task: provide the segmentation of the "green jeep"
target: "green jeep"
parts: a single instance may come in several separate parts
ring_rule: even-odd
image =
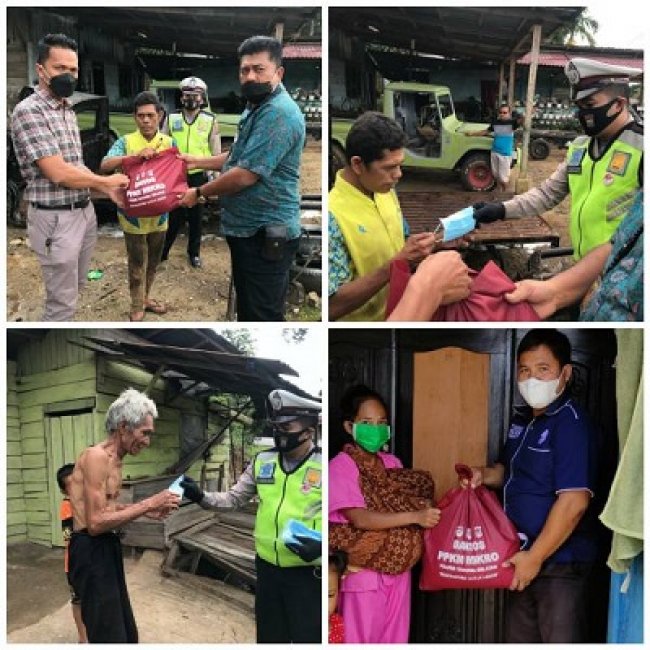
[[[495,180],[492,174],[490,164],[491,136],[466,136],[465,132],[485,130],[488,124],[461,122],[456,116],[450,89],[444,86],[407,82],[391,82],[386,85],[381,101],[381,112],[397,121],[406,133],[405,159],[403,166],[436,170],[453,170],[459,172],[461,181],[466,190],[489,192],[495,187]],[[332,123],[331,159],[334,170],[341,168],[345,165],[344,147],[346,138],[354,120],[333,118]],[[516,151],[513,158],[513,167],[517,157]]]

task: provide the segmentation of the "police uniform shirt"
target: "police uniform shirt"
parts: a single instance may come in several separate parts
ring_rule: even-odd
[[[523,542],[523,549],[528,551],[543,528],[550,511],[562,491],[587,490],[593,496],[595,469],[596,430],[583,409],[570,398],[563,394],[550,404],[544,413],[535,418],[529,406],[514,415],[500,461],[505,466],[504,483],[504,510],[517,529]],[[547,563],[591,562],[595,559],[597,548],[593,517],[589,512],[582,519],[574,531],[561,547],[547,559]]]

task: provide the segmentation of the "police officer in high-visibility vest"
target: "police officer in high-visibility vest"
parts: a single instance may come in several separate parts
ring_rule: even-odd
[[[186,497],[205,508],[220,509],[240,509],[257,494],[259,501],[255,525],[256,565],[256,618],[258,643],[321,643],[321,586],[322,454],[315,441],[321,407],[320,403],[283,390],[274,390],[269,395],[268,406],[275,447],[257,454],[234,486],[225,493],[205,493],[193,479],[186,477],[181,483]]]
[[[642,74],[642,69],[610,64],[583,58],[574,58],[566,65],[565,72],[571,87],[571,97],[576,104],[578,117],[585,134],[578,137],[570,144],[566,159],[542,185],[503,203],[479,203],[474,205],[477,222],[487,223],[504,218],[540,215],[560,203],[568,193],[572,196],[569,229],[575,260],[580,259],[593,249],[609,241],[630,209],[638,191],[643,185],[643,126],[637,122],[629,108],[630,96],[629,80]]]
[[[180,82],[182,110],[169,114],[162,130],[174,138],[181,153],[202,156],[218,155],[221,151],[221,145],[218,122],[214,114],[204,109],[207,105],[207,86],[203,80],[197,77],[188,77]],[[200,248],[202,231],[202,203],[197,203],[193,208],[181,207],[171,213],[162,259],[166,260],[180,228],[186,219],[188,223],[188,243],[187,252],[190,265],[195,268],[201,268]],[[194,169],[188,172],[188,186],[193,187],[204,185],[208,180],[204,170]]]

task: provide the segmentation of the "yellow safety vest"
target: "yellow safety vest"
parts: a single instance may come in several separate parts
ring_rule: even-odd
[[[168,120],[168,132],[176,141],[179,151],[183,153],[203,157],[209,157],[212,155],[209,142],[210,134],[214,123],[216,119],[215,115],[206,111],[200,111],[192,123],[188,125],[182,112],[170,113]],[[202,169],[195,169],[188,172],[190,174],[201,173]]]
[[[643,158],[643,135],[628,127],[609,146],[597,161],[592,158],[589,146],[592,138],[585,136],[579,136],[570,144],[567,155],[567,173],[571,197],[570,234],[575,260],[582,258],[592,249],[609,241],[632,205],[639,187],[639,171]]]
[[[339,170],[334,187],[330,191],[328,204],[330,213],[334,216],[343,236],[347,248],[355,267],[355,279],[372,272],[384,265],[402,249],[405,243],[403,219],[397,196],[394,190],[383,194],[375,193],[372,199],[343,179]],[[366,303],[340,319],[352,321],[384,321],[389,287],[385,286]]]
[[[255,541],[257,554],[264,560],[279,567],[295,567],[321,564],[320,558],[310,563],[306,563],[292,551],[288,549],[282,540],[282,534],[289,520],[293,519],[316,531],[322,531],[322,455],[320,449],[315,447],[310,454],[299,466],[289,473],[283,471],[280,454],[277,450],[262,451],[254,459],[254,475],[259,501],[255,524]]]

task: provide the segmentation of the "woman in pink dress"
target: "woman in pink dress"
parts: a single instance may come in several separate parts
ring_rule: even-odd
[[[440,510],[431,507],[433,496],[433,483],[428,473],[411,470],[392,471],[403,467],[398,457],[381,450],[390,438],[386,405],[379,394],[364,386],[356,386],[347,391],[342,400],[343,426],[349,443],[329,462],[329,502],[330,546],[349,550],[349,568],[340,585],[339,608],[345,622],[345,643],[408,643],[410,621],[410,567],[420,558],[422,530],[436,525],[440,518]],[[363,552],[357,553],[344,545],[356,543]],[[404,544],[394,544],[399,535]],[[409,567],[397,574],[401,566]],[[384,530],[386,535],[376,534]]]

